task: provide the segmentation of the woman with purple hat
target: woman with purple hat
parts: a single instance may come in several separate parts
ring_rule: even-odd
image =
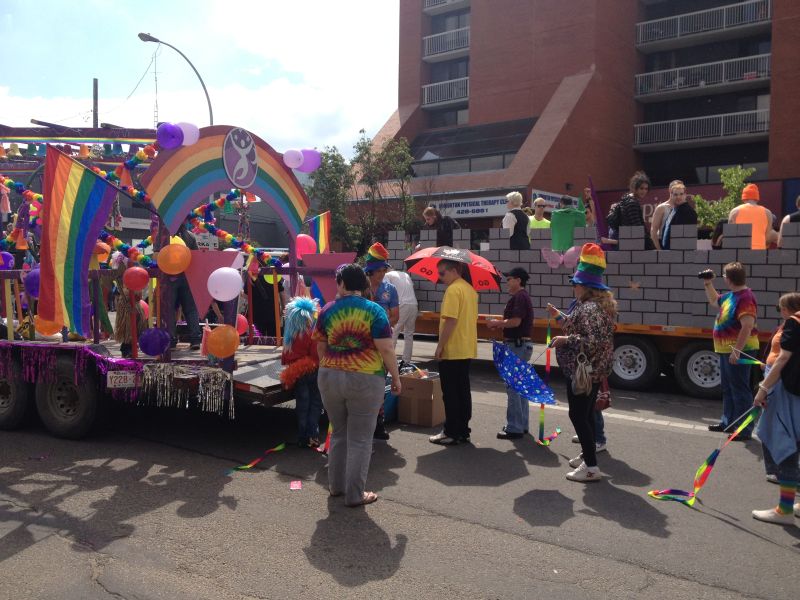
[[[563,334],[552,339],[552,346],[556,348],[557,360],[567,380],[567,393],[569,405],[569,416],[578,436],[583,452],[568,462],[573,469],[565,477],[571,481],[586,482],[600,481],[601,477],[596,457],[594,409],[601,381],[611,373],[613,361],[613,331],[617,312],[616,303],[610,290],[602,281],[606,265],[604,252],[597,244],[589,243],[582,247],[579,264],[571,280],[577,305],[573,311],[565,317],[552,305],[548,303],[548,312],[560,322]],[[588,372],[586,386],[582,387],[581,374]]]

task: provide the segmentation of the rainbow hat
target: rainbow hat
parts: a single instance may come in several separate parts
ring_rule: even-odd
[[[603,274],[606,268],[605,253],[596,243],[587,243],[582,247],[578,265],[575,273],[569,281],[574,285],[581,285],[587,287],[603,290],[610,290],[610,288],[603,283]]]
[[[366,273],[370,273],[376,270],[384,268],[391,268],[391,265],[387,262],[389,258],[389,252],[382,244],[378,242],[369,247],[366,258],[364,269]]]

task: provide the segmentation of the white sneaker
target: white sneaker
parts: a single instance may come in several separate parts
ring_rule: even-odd
[[[573,435],[571,439],[571,442],[574,443],[580,443],[578,435]]]
[[[778,478],[776,474],[767,474],[766,476],[766,480],[771,483],[778,484]]]
[[[596,453],[599,453],[607,451],[607,443],[596,443]]]
[[[575,468],[579,467],[584,462],[583,459],[583,455],[582,453],[572,459],[570,459],[568,463],[570,467]]]
[[[786,525],[791,525],[795,523],[792,514],[779,514],[775,508],[770,509],[762,510],[752,510],[752,516],[756,519],[765,522]]]
[[[592,482],[599,481],[603,478],[597,467],[588,467],[583,461],[580,466],[573,471],[566,473],[566,479],[578,482]]]

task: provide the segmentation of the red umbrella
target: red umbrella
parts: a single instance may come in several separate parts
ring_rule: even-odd
[[[439,282],[438,269],[438,263],[442,260],[449,260],[461,263],[465,265],[461,276],[478,291],[491,290],[499,290],[501,275],[491,262],[480,256],[464,249],[458,249],[447,246],[442,246],[437,248],[424,248],[405,259],[409,273],[419,275],[433,282]]]

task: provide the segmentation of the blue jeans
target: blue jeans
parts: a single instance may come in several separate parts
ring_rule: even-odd
[[[521,433],[529,429],[529,401],[523,398],[514,390],[507,386],[507,417],[505,429],[508,433]],[[523,342],[521,346],[517,347],[514,343],[509,343],[508,346],[511,351],[524,362],[527,363],[531,358],[533,350],[533,342]]]
[[[596,444],[605,444],[607,440],[604,433],[604,418],[601,410],[594,410],[595,430],[595,440]]]
[[[298,438],[300,442],[307,443],[310,438],[319,439],[319,421],[322,411],[322,401],[317,382],[317,372],[300,377],[295,385],[294,391],[296,403],[296,414],[298,422]]]
[[[719,354],[723,405],[723,412],[720,422],[727,427],[753,406],[753,395],[750,385],[750,373],[751,365],[733,365],[729,363],[730,354]],[[751,425],[739,435],[748,436],[752,434],[753,425]]]

